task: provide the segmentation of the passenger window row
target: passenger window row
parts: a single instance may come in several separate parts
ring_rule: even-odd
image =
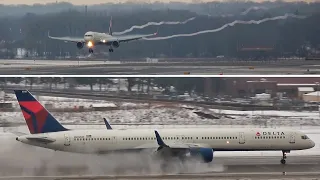
[[[255,139],[285,139],[285,136],[259,136],[257,137],[256,135]]]
[[[237,139],[237,137],[202,137],[202,139]]]
[[[131,137],[129,138],[123,138],[123,140],[156,140],[156,138],[154,137],[139,137],[141,138],[135,137]]]
[[[156,140],[156,138],[154,137],[129,137],[125,138],[124,136],[123,140]],[[75,141],[88,141],[105,140],[111,140],[111,138],[80,138],[74,138]],[[191,140],[194,138],[190,137],[163,137],[164,140],[180,140],[178,139],[187,140]],[[206,139],[204,140],[211,139],[237,139],[237,137],[201,137],[201,139]],[[197,136],[196,139],[199,139]]]
[[[84,138],[86,139],[82,138],[74,138],[75,141],[88,141],[101,140],[111,140],[111,138]]]

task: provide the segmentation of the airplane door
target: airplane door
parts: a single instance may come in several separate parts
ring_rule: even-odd
[[[69,134],[64,134],[65,141],[64,144],[65,146],[69,146],[70,144],[70,139]]]
[[[240,132],[239,135],[239,144],[244,144],[245,143],[245,139],[244,132]]]
[[[117,139],[116,136],[112,136],[111,138],[112,144],[116,144],[117,143]]]
[[[290,135],[290,141],[289,142],[291,143],[295,143],[295,135],[296,134],[292,133]]]

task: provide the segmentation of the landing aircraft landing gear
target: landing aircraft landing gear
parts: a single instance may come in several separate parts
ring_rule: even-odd
[[[90,48],[89,51],[89,53],[93,53],[93,49]]]
[[[113,52],[113,49],[111,48],[110,47],[109,52]]]
[[[283,156],[280,162],[282,163],[280,164],[286,164],[286,157],[287,159],[286,153],[289,151],[282,151]]]

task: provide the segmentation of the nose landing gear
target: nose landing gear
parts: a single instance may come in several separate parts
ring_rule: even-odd
[[[283,154],[281,161],[280,160],[281,164],[286,164],[286,157],[287,159],[286,153],[289,153],[289,151],[282,151],[282,156]]]
[[[93,53],[93,49],[90,48],[89,51],[89,53]]]

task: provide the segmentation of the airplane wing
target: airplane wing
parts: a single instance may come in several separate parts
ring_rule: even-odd
[[[11,132],[11,133],[18,136],[27,135],[26,133],[20,132],[18,131],[15,131]]]
[[[187,151],[187,150],[194,149],[192,150],[203,148],[211,148],[209,145],[205,144],[187,143],[179,142],[175,142],[165,143],[162,139],[157,131],[155,129],[156,141],[157,139],[157,144],[153,143],[144,144],[134,148],[137,149],[157,149],[157,151],[164,150],[166,149],[167,150],[180,153],[179,152],[183,153]]]
[[[56,141],[56,140],[51,138],[45,137],[28,137],[25,139],[31,140],[29,141],[34,141],[47,144],[47,143],[51,143]]]
[[[139,35],[129,35],[119,36],[115,36],[118,40],[120,42],[127,42],[135,40],[137,40],[148,37],[157,35],[157,33],[152,33],[154,34]]]
[[[69,36],[63,37],[56,37],[50,36],[49,31],[48,33],[48,37],[51,39],[59,40],[67,42],[75,42],[75,43],[77,42],[81,42],[85,43],[85,42],[84,38],[80,37],[67,37]]]

